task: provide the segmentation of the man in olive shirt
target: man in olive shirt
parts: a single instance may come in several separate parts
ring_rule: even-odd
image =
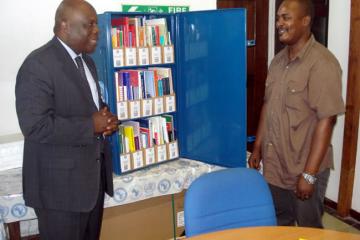
[[[322,227],[323,202],[330,172],[333,162],[332,148],[330,142],[333,129],[337,115],[344,112],[344,104],[341,94],[341,69],[339,63],[330,51],[316,41],[311,32],[311,25],[314,11],[311,0],[283,0],[277,12],[276,25],[280,41],[287,46],[276,55],[270,66],[266,83],[264,103],[262,109],[253,152],[249,160],[250,167],[259,169],[261,160],[263,160],[264,175],[269,184],[272,193],[277,215],[278,225],[292,225],[296,224],[300,226]]]

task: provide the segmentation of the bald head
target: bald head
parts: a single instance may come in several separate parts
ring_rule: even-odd
[[[81,8],[90,8],[94,11],[95,11],[93,7],[87,2],[83,0],[63,0],[58,7],[55,14],[55,24],[53,30],[55,34],[57,34],[61,28],[61,22],[67,21],[72,16],[78,11],[81,11]]]
[[[56,11],[55,18],[54,32],[56,36],[60,39],[77,53],[90,53],[95,50],[98,37],[97,17],[95,9],[87,2],[83,0],[63,0]]]

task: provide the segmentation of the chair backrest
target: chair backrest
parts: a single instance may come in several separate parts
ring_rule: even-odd
[[[272,197],[268,185],[262,175],[255,170],[246,168],[230,168],[203,175],[194,181],[190,186],[186,193],[184,206],[185,228],[185,232],[187,237],[200,234],[227,229],[234,228],[252,226],[272,226],[276,225],[276,217]]]

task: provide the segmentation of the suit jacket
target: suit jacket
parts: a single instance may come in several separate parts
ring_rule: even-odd
[[[26,205],[33,207],[68,211],[85,212],[91,210],[95,205],[98,195],[101,173],[101,155],[105,156],[103,162],[106,174],[106,183],[105,190],[109,195],[113,196],[112,167],[110,149],[107,141],[100,136],[95,136],[92,117],[93,112],[98,111],[92,97],[90,88],[86,80],[82,78],[75,64],[66,50],[55,36],[51,41],[31,53],[25,60],[18,73],[16,81],[16,107],[19,123],[24,136],[23,177],[23,192]],[[100,93],[95,64],[89,56],[83,53],[83,59],[87,64],[97,84],[99,94]],[[100,107],[105,106],[100,97]]]

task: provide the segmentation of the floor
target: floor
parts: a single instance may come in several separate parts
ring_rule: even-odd
[[[323,223],[325,228],[328,229],[339,231],[355,233],[360,234],[360,222],[355,220],[356,219],[349,218],[345,219],[346,222],[343,221],[345,220],[341,220],[335,216],[335,215],[331,210],[327,210],[324,215],[323,218]]]

